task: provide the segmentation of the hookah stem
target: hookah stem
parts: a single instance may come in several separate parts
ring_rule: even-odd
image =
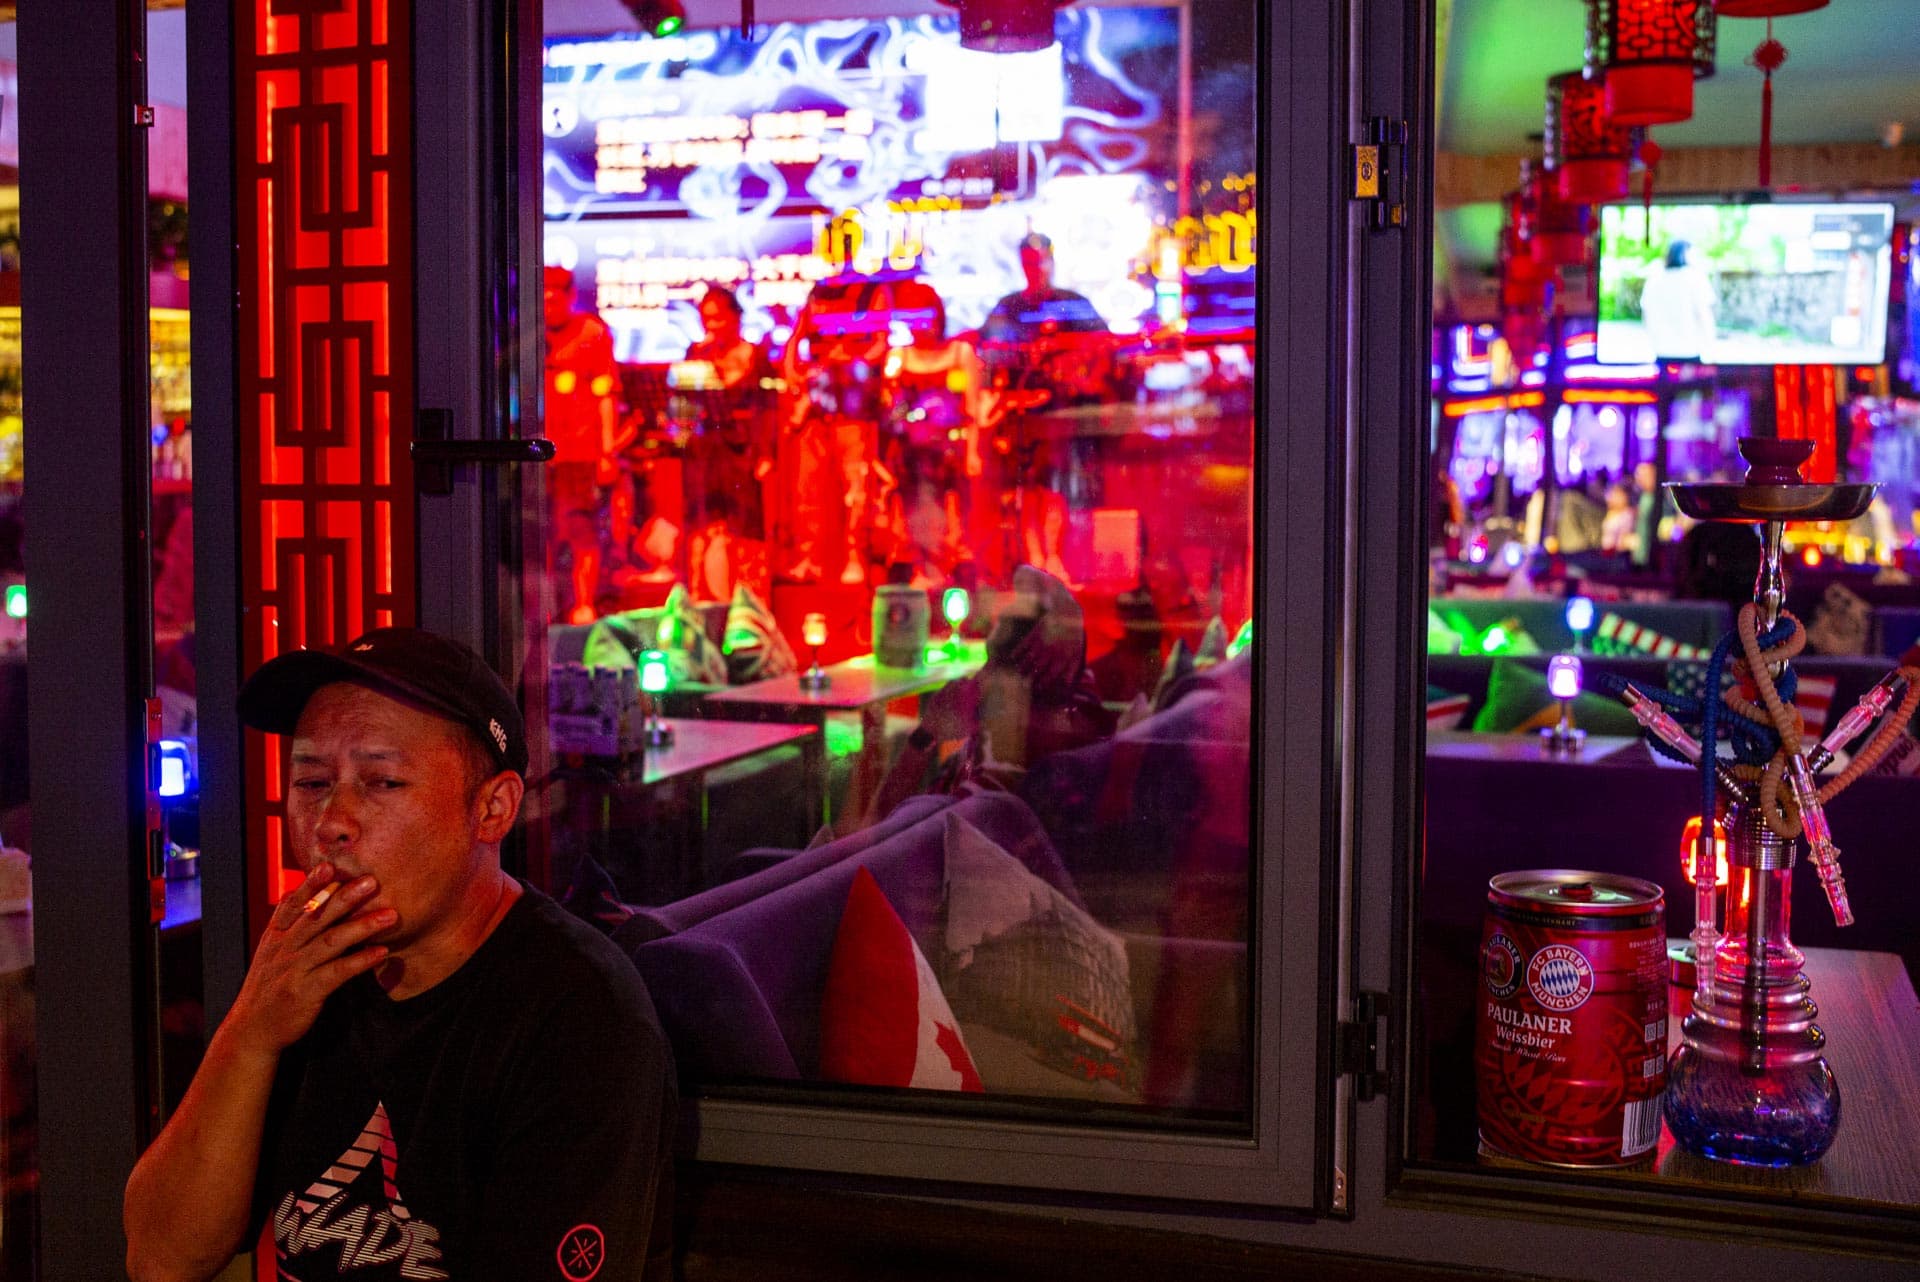
[[[1764,979],[1767,961],[1766,938],[1766,922],[1769,911],[1767,900],[1769,876],[1759,868],[1748,870],[1749,899],[1746,936],[1746,954],[1741,1003],[1742,1038],[1745,1052],[1743,1066],[1747,1075],[1759,1075],[1766,1070],[1765,1044],[1766,1006]]]

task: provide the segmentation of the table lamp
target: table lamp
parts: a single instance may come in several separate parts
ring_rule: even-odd
[[[1556,725],[1540,730],[1543,746],[1552,753],[1577,753],[1584,744],[1585,732],[1573,726],[1571,703],[1581,692],[1583,684],[1583,668],[1580,658],[1571,654],[1558,654],[1550,659],[1547,672],[1548,694],[1559,702],[1559,716]]]
[[[968,591],[960,587],[949,587],[943,592],[941,606],[943,618],[949,623],[950,635],[947,648],[950,655],[959,655],[961,648],[959,627],[970,615],[971,604]]]
[[[647,747],[658,748],[669,746],[673,739],[672,729],[659,716],[660,699],[669,688],[670,671],[666,654],[659,650],[645,650],[639,656],[639,685],[643,700],[646,718],[644,740]]]
[[[1573,635],[1574,650],[1577,654],[1585,648],[1585,636],[1594,627],[1596,610],[1592,599],[1584,596],[1575,596],[1568,600],[1565,611],[1565,621]]]
[[[827,641],[827,623],[824,613],[814,612],[805,615],[802,625],[802,641],[812,650],[812,664],[797,678],[801,689],[813,692],[822,691],[830,685],[830,677],[821,666],[819,660],[819,648]]]

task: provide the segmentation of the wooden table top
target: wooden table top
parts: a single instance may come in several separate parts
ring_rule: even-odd
[[[816,735],[821,732],[813,726],[793,723],[732,721],[708,719],[661,718],[674,732],[673,742],[661,748],[648,748],[642,760],[640,784],[651,785],[702,772]]]
[[[1663,1125],[1654,1178],[1708,1190],[1749,1189],[1801,1200],[1812,1197],[1920,1208],[1920,1034],[1920,1001],[1900,959],[1889,953],[1807,947],[1805,970],[1818,1011],[1817,1024],[1828,1034],[1827,1056],[1841,1091],[1841,1121],[1834,1145],[1821,1160],[1807,1167],[1772,1170],[1714,1162],[1678,1150]],[[1670,1012],[1670,1044],[1677,1045],[1689,1001],[1687,990],[1673,988]]]
[[[977,671],[979,663],[967,660],[908,669],[879,666],[871,656],[864,656],[824,668],[831,682],[821,691],[802,688],[798,673],[728,688],[707,695],[702,706],[747,705],[818,709],[822,711],[854,711],[876,703],[926,693]]]

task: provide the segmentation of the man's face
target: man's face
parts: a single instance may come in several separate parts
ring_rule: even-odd
[[[554,278],[543,282],[543,312],[546,326],[551,329],[562,329],[572,317],[572,290],[570,278],[564,284]]]
[[[699,305],[699,312],[706,339],[714,343],[727,343],[738,339],[740,335],[740,319],[720,298],[703,298]]]
[[[397,952],[453,920],[463,891],[478,884],[497,856],[485,787],[477,797],[462,730],[452,722],[408,706],[363,686],[336,682],[311,695],[294,732],[287,805],[291,849],[302,872],[323,861],[333,863],[338,884],[369,874],[379,882],[375,895],[358,908],[360,914],[390,907],[398,916],[396,924],[376,938]]]

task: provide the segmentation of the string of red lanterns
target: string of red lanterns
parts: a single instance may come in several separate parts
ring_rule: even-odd
[[[1713,75],[1717,27],[1712,0],[1589,0],[1586,70],[1604,80],[1607,115],[1614,126],[1647,126],[1682,122],[1692,115],[1694,81]]]

